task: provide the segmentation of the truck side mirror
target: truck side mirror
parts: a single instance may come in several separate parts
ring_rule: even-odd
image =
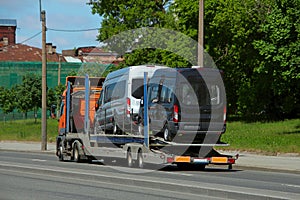
[[[99,105],[97,101],[95,104],[95,110],[97,111],[99,109]]]

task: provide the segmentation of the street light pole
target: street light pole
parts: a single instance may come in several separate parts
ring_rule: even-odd
[[[42,126],[41,130],[42,134],[41,149],[43,151],[47,150],[47,90],[46,92],[47,85],[46,78],[47,80],[46,55],[46,21],[45,10],[41,11],[42,29]]]
[[[199,18],[198,35],[198,66],[200,67],[204,67],[204,0],[199,0]]]

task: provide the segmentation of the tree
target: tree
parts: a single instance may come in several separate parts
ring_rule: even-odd
[[[100,0],[96,1],[92,1],[90,4],[92,7],[92,14],[98,14],[103,17],[103,18],[99,32],[98,41],[104,41],[111,37],[120,33],[124,31],[135,29],[143,27],[163,27],[166,22],[165,14],[168,5],[170,4],[171,0],[157,0],[153,1],[133,0],[117,0],[119,1],[111,0]]]
[[[50,88],[47,92],[47,108],[50,112],[52,110],[53,106],[56,108],[58,108],[60,104],[61,100],[61,97],[63,93],[66,88],[65,85],[61,84],[58,85],[54,88]]]
[[[27,112],[33,110],[36,116],[37,111],[40,107],[41,108],[42,87],[41,78],[34,74],[26,74],[22,79],[22,84],[16,85],[14,88],[16,92],[16,104],[17,109],[25,115],[25,118],[27,118]]]
[[[0,108],[3,112],[4,114],[8,114],[12,112],[15,108],[15,90],[13,89],[7,89],[3,87],[0,87]]]
[[[281,118],[283,113],[294,117],[300,112],[300,66],[300,18],[300,2],[297,0],[274,0],[268,15],[266,16],[265,23],[261,24],[258,31],[262,36],[261,38],[253,42],[254,47],[259,51],[260,57],[259,56],[260,63],[254,69],[255,74],[254,83],[265,86],[267,85],[267,87],[262,87],[258,90],[266,97],[253,103],[256,103],[264,104],[262,109],[272,118]],[[265,83],[260,83],[262,78]]]
[[[205,0],[205,49],[212,56],[218,67],[224,71],[224,80],[226,88],[230,114],[238,114],[250,118],[257,117],[267,119],[281,119],[283,113],[293,116],[299,112],[299,47],[300,49],[299,40],[299,1],[295,0],[290,1],[270,0],[262,0],[258,1],[248,0],[241,1],[237,0]],[[170,9],[176,17],[176,29],[196,39],[198,26],[198,22],[196,16],[198,16],[198,2],[190,0],[175,0]]]
[[[98,13],[103,18],[99,32],[98,40],[104,43],[109,50],[117,52],[125,58],[125,62],[122,66],[146,64],[166,64],[174,66],[192,65],[172,51],[164,48],[166,45],[173,49],[177,48],[179,45],[168,43],[168,40],[172,40],[172,38],[159,35],[158,29],[152,29],[149,27],[156,28],[173,27],[174,17],[168,14],[168,8],[172,1],[170,0],[143,1],[144,0],[121,0],[117,1],[109,0],[99,0],[91,2],[92,10],[94,14]],[[148,27],[148,29],[143,29],[143,27]]]
[[[300,90],[299,85],[300,73],[299,69],[300,61],[299,19],[300,13],[299,0],[261,0],[257,1],[249,0],[205,0],[204,31],[205,37],[205,49],[212,57],[218,67],[224,71],[224,80],[227,93],[228,110],[230,114],[236,114],[251,119],[259,118],[274,120],[287,116],[295,117],[300,111]],[[125,65],[133,65],[149,63],[160,63],[171,67],[190,66],[193,61],[183,59],[190,56],[182,56],[181,51],[193,56],[194,48],[190,51],[182,45],[189,42],[179,40],[175,37],[155,37],[162,32],[158,31],[146,34],[142,27],[167,28],[181,32],[197,41],[198,30],[198,1],[190,0],[159,0],[147,2],[131,0],[127,1],[99,0],[92,3],[93,14],[97,13],[104,18],[98,39],[108,45],[113,44],[114,50],[119,50],[125,58]],[[161,43],[164,48],[151,48],[151,44],[155,47]],[[121,33],[134,29],[123,37]],[[143,37],[152,34],[152,38]],[[118,33],[121,37],[113,38]]]

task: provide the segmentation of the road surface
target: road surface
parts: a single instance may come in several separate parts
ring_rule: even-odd
[[[141,169],[128,168],[116,165],[110,166],[97,163],[87,163],[59,162],[56,156],[52,154],[0,151],[0,199],[26,200],[33,199],[129,199],[221,199],[300,199],[300,174],[265,171],[243,170],[228,170],[224,167],[208,168],[203,171],[181,171],[174,166],[171,166],[161,170]]]

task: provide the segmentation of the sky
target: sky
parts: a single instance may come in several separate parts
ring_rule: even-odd
[[[46,33],[46,42],[49,43],[57,47],[57,51],[59,54],[63,50],[71,49],[86,46],[99,46],[99,42],[97,40],[98,30],[86,31],[77,31],[78,30],[95,29],[99,29],[101,22],[101,17],[97,14],[93,15],[91,12],[91,7],[85,4],[90,0],[41,0],[42,8],[46,13],[46,26],[48,29]],[[0,19],[17,19],[16,42],[21,43],[31,46],[41,48],[42,33],[38,34],[42,30],[40,18],[40,9],[39,0],[0,0]],[[76,30],[77,32],[57,31],[49,30],[49,29],[66,30]],[[23,43],[22,42],[37,34],[37,36]]]

